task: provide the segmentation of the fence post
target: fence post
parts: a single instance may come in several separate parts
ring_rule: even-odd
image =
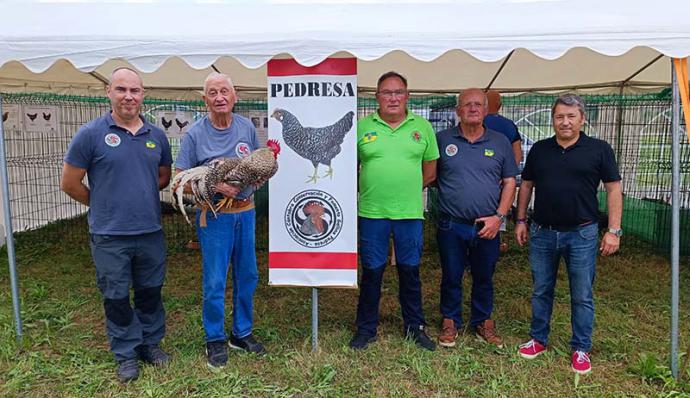
[[[679,312],[679,251],[680,241],[679,237],[680,217],[680,197],[679,193],[680,175],[680,97],[676,72],[673,63],[673,59],[671,59],[672,79],[672,124],[671,128],[672,140],[672,213],[671,240],[671,337],[671,368],[673,377],[678,381],[678,334]]]
[[[20,308],[16,267],[16,261],[12,225],[11,207],[9,191],[9,180],[8,176],[4,129],[2,121],[0,121],[0,176],[2,181],[3,209],[4,213],[6,241],[8,257],[8,263],[10,276],[13,307],[15,321],[16,337],[17,344],[21,344],[22,340],[22,322]],[[2,114],[2,96],[0,93],[0,114]]]

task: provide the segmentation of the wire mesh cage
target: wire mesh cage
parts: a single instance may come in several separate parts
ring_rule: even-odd
[[[109,99],[102,97],[82,97],[47,94],[2,94],[3,118],[7,156],[13,227],[18,232],[41,228],[49,224],[57,239],[69,239],[86,235],[86,225],[83,219],[87,208],[70,199],[60,191],[59,183],[63,156],[71,139],[81,125],[109,111]],[[634,235],[665,252],[670,246],[671,148],[671,104],[670,89],[658,93],[642,95],[585,95],[586,117],[585,133],[609,142],[614,149],[623,181],[624,203],[623,227],[627,234]],[[522,138],[523,160],[534,142],[553,136],[550,108],[556,96],[530,94],[504,97],[501,113],[516,122]],[[205,114],[204,102],[146,99],[142,111],[146,118],[167,132],[175,160],[181,138],[190,125]],[[407,104],[412,111],[428,119],[437,131],[456,125],[454,94],[413,96]],[[165,232],[170,246],[177,249],[194,238],[196,232],[171,207],[172,197],[169,188],[161,192]],[[690,254],[690,192],[688,139],[681,139],[681,253]],[[249,118],[256,127],[260,142],[265,142],[267,137],[267,104],[265,100],[240,100],[235,106],[235,112]],[[264,187],[255,194],[257,213],[257,249],[267,250],[268,190]],[[435,247],[432,224],[436,200],[435,191],[425,193],[426,208],[429,214],[425,237],[427,249]],[[377,104],[373,97],[360,97],[358,101],[358,116],[362,117],[376,110]],[[606,198],[603,189],[599,195],[601,211],[606,212]],[[686,129],[681,125],[684,138]]]

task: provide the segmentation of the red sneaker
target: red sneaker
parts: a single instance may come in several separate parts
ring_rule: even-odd
[[[572,357],[572,370],[577,373],[582,374],[588,374],[591,370],[591,364],[590,360],[589,353],[582,351],[574,351]]]
[[[531,359],[535,358],[546,351],[547,347],[543,345],[534,339],[532,339],[527,342],[520,345],[518,352],[522,357],[527,359]]]

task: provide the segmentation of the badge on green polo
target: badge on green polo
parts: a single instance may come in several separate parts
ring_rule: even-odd
[[[369,143],[374,141],[378,138],[378,134],[375,132],[370,132],[365,134],[364,133],[363,139],[364,143]]]
[[[421,135],[419,131],[415,131],[411,133],[411,137],[414,142],[420,142],[421,138]]]
[[[156,148],[156,144],[155,142],[151,140],[147,140],[146,143],[146,147],[150,149],[154,149]]]
[[[484,155],[487,157],[491,157],[495,154],[493,149],[485,149],[484,151]]]

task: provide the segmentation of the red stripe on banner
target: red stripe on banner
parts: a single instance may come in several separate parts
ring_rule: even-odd
[[[308,253],[304,252],[269,252],[269,268],[287,268],[310,269],[357,269],[357,253],[342,253],[312,252]]]
[[[306,75],[356,75],[357,71],[357,62],[356,58],[328,58],[318,64],[310,67],[303,66],[293,59],[275,59],[268,62],[267,72],[268,76],[283,76]]]

